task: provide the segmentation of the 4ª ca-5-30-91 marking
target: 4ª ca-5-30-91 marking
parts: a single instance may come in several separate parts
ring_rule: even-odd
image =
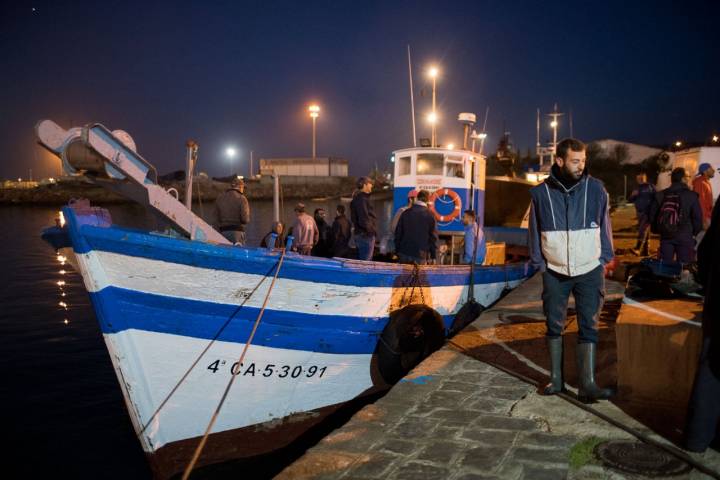
[[[279,378],[298,378],[302,376],[309,378],[315,377],[322,378],[328,366],[322,366],[312,365],[307,367],[299,365],[280,365],[272,364],[260,365],[253,362],[246,366],[235,361],[229,370],[233,375],[250,376],[260,376],[268,378],[274,375]],[[224,360],[219,359],[214,361],[206,368],[214,374],[221,370],[228,363]]]

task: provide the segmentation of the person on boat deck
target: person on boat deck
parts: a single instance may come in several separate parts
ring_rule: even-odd
[[[698,175],[693,179],[692,186],[692,190],[698,194],[702,214],[703,226],[703,230],[708,230],[712,214],[713,206],[713,192],[710,180],[715,176],[715,169],[708,163],[702,163],[698,169]]]
[[[430,195],[427,190],[420,190],[412,207],[405,210],[401,215],[394,233],[396,248],[400,263],[412,263],[423,264],[434,263],[437,253],[438,232],[435,218],[426,205]]]
[[[392,218],[390,226],[390,231],[388,234],[388,242],[392,242],[391,247],[388,251],[392,251],[396,250],[394,239],[394,233],[400,218],[403,212],[410,208],[414,203],[417,197],[418,190],[413,189],[408,193],[407,200],[407,204],[399,208]]]
[[[325,220],[326,213],[323,208],[317,208],[314,212],[314,219],[318,228],[319,236],[318,242],[314,246],[312,250],[312,255],[322,257],[330,257],[330,227]]]
[[[274,221],[272,224],[271,230],[264,236],[261,242],[260,246],[264,248],[283,248],[282,232],[283,234],[283,224],[278,221]],[[276,234],[276,238],[273,244],[272,237],[273,234]]]
[[[376,218],[373,207],[370,200],[370,196],[373,186],[373,181],[368,177],[363,176],[359,179],[357,183],[358,190],[354,193],[350,206],[351,214],[351,220],[354,227],[355,241],[358,251],[358,259],[363,260],[372,260],[377,232],[376,225]]]
[[[318,242],[319,236],[319,232],[314,219],[305,212],[305,205],[299,202],[294,209],[296,216],[296,220],[293,226],[294,248],[300,255],[310,255],[313,247]]]
[[[337,257],[345,258],[349,256],[350,252],[349,242],[351,238],[352,226],[345,214],[345,207],[342,205],[337,205],[336,210],[336,215],[331,228],[330,240],[332,256]]]
[[[551,369],[550,383],[542,389],[545,395],[551,395],[565,391],[562,371],[563,359],[563,342],[562,335],[567,315],[567,309],[570,292],[574,296],[579,327],[577,348],[578,382],[578,398],[584,402],[610,398],[614,393],[613,389],[600,388],[596,383],[594,375],[598,337],[598,322],[604,296],[604,268],[613,258],[612,231],[609,216],[608,195],[602,182],[590,176],[585,169],[586,145],[578,140],[570,138],[560,141],[556,148],[555,162],[547,180],[531,189],[531,205],[528,234],[531,263],[542,272],[543,286],[542,298],[547,330],[546,337],[549,352]]]
[[[648,256],[648,252],[650,217],[649,212],[655,193],[655,188],[652,184],[647,182],[647,177],[645,173],[641,173],[636,176],[637,186],[632,192],[628,200],[634,204],[638,223],[638,235],[636,244],[633,251],[636,255]]]
[[[711,293],[720,291],[720,252],[717,247],[720,242],[720,201],[716,201],[709,227],[698,248],[698,280],[703,285],[705,293],[702,320],[703,342],[697,371],[689,404],[684,443],[686,449],[695,452],[704,452],[713,441],[720,441],[718,426],[720,425],[720,296]]]
[[[476,216],[474,210],[465,210],[463,215],[464,233],[464,244],[463,263],[468,264],[473,263],[473,249],[476,245],[475,264],[483,264],[486,254],[486,242],[483,230],[476,221]],[[476,241],[476,231],[477,233],[477,244]]]
[[[675,261],[683,263],[690,263],[695,261],[695,249],[696,241],[694,237],[702,230],[702,214],[697,194],[689,189],[690,176],[686,172],[684,168],[678,167],[671,172],[671,185],[667,189],[657,192],[650,209],[650,215],[653,231],[660,234],[660,245],[659,256],[662,261],[670,263]]]
[[[234,244],[240,246],[245,245],[245,230],[246,226],[250,221],[250,209],[248,201],[244,194],[245,183],[243,179],[235,177],[231,182],[230,188],[218,196],[215,203],[215,214],[217,222],[217,227],[224,237]]]

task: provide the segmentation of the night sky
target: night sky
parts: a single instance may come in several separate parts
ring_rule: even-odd
[[[525,2],[468,0],[463,2],[342,2],[134,2],[130,1],[74,2],[3,2],[0,12],[1,71],[0,76],[0,178],[27,176],[31,167],[35,177],[57,175],[57,164],[34,141],[33,126],[46,117],[66,128],[94,121],[132,134],[141,154],[163,173],[184,167],[184,142],[191,137],[200,144],[200,169],[214,175],[227,175],[233,167],[223,155],[228,144],[241,150],[234,169],[247,175],[250,149],[259,157],[311,155],[311,123],[305,108],[312,100],[323,108],[318,123],[318,154],[347,157],[352,175],[365,175],[374,164],[387,168],[390,151],[412,144],[406,47],[412,48],[419,136],[430,136],[424,116],[430,109],[426,68],[436,62],[442,71],[438,81],[439,143],[460,142],[459,111],[476,112],[480,121],[489,105],[488,143],[495,146],[505,122],[515,144],[524,150],[535,145],[535,108],[548,112],[555,101],[564,113],[572,109],[575,136],[585,140],[609,138],[647,144],[667,144],[677,139],[701,141],[720,131],[720,2]],[[561,125],[560,136],[569,135],[566,119]]]

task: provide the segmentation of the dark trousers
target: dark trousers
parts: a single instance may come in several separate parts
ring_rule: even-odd
[[[547,337],[561,337],[566,321],[568,301],[570,293],[574,295],[579,330],[578,343],[598,343],[598,325],[599,313],[602,307],[604,299],[604,269],[601,265],[591,271],[579,276],[570,277],[548,270],[543,273],[543,310],[546,317]]]
[[[689,239],[685,238],[666,240],[661,240],[660,245],[660,259],[664,262],[670,263],[675,261],[683,263],[690,263],[695,261],[695,239],[689,236]]]
[[[638,220],[638,227],[637,248],[642,248],[647,244],[649,237],[649,231],[650,223],[648,214],[640,213],[637,214]]]
[[[709,361],[710,339],[704,339],[703,346],[690,401],[688,407],[688,415],[685,433],[686,439],[686,447],[694,451],[703,451],[708,447],[715,437],[720,419],[720,379],[711,370]]]
[[[416,263],[419,265],[423,265],[427,264],[426,258],[422,257],[417,257],[406,255],[402,253],[398,253],[398,259],[399,263],[408,264]]]

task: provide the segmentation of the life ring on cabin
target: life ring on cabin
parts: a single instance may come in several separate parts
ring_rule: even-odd
[[[440,188],[434,192],[433,192],[428,202],[428,206],[437,221],[442,222],[451,222],[460,215],[462,207],[462,202],[458,193],[451,189],[447,188]],[[444,215],[439,214],[434,205],[436,200],[442,196],[449,196],[454,205],[454,209],[450,214]]]

